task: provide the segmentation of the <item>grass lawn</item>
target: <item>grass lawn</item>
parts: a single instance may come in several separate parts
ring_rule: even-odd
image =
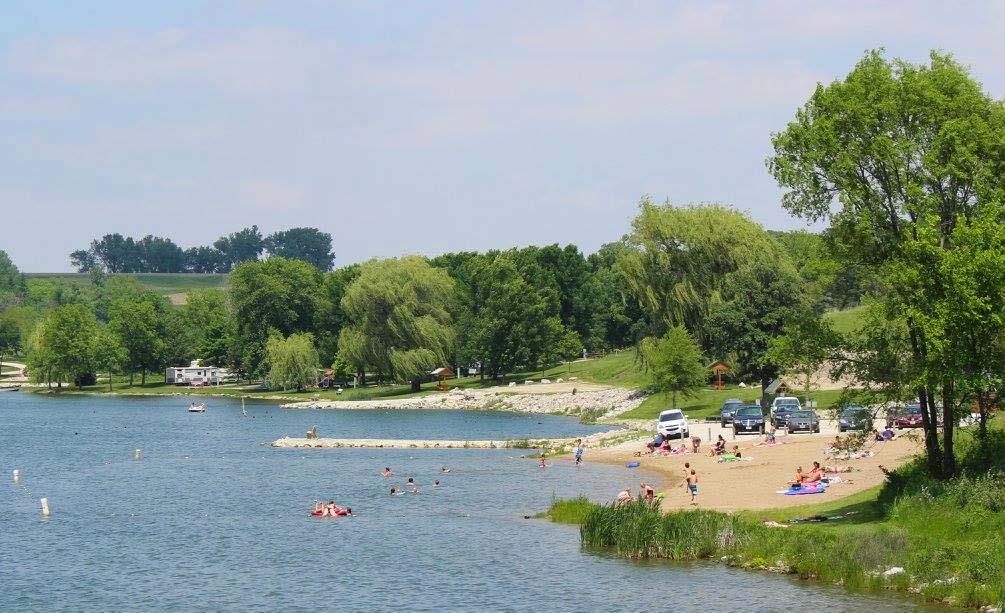
[[[577,377],[578,380],[595,383],[630,388],[643,388],[648,384],[636,357],[635,349],[628,349],[610,353],[600,358],[582,360],[558,366],[545,371],[543,375],[539,373],[526,373],[530,376],[524,378],[547,378],[551,379]]]
[[[178,386],[164,383],[163,374],[148,375],[146,385],[140,385],[140,377],[136,376],[132,388],[128,383],[128,376],[113,376],[112,387],[113,393],[133,395],[191,395],[195,396],[218,395],[249,398],[276,399],[291,402],[310,400],[315,397],[334,400],[364,400],[415,396],[435,393],[435,383],[424,383],[420,393],[411,392],[410,386],[397,384],[374,386],[358,389],[347,388],[341,395],[329,390],[310,390],[302,392],[260,389],[258,385],[245,382],[217,386],[195,387]],[[108,393],[108,381],[102,377],[97,385],[84,387],[84,391],[104,393]]]
[[[229,274],[173,273],[123,273],[118,276],[125,276],[134,278],[143,286],[162,295],[167,295],[186,292],[190,290],[212,288],[224,288],[228,286]],[[90,278],[89,274],[69,273],[29,273],[25,275],[30,279],[43,279],[56,280],[81,286],[90,284]]]
[[[836,331],[847,334],[854,331],[861,325],[865,307],[863,306],[858,306],[836,311],[831,311],[825,314],[824,318],[830,322]]]
[[[878,497],[882,486],[876,486],[852,495],[821,503],[781,509],[773,509],[741,512],[740,517],[759,522],[770,520],[783,522],[796,518],[815,515],[834,516],[853,511],[857,513],[842,520],[817,523],[813,525],[828,529],[842,529],[850,526],[870,523],[882,520],[883,516],[882,509],[878,503]]]

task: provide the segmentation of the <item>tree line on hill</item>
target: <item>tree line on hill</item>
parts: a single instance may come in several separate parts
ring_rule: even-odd
[[[225,273],[241,262],[258,259],[264,254],[306,261],[323,271],[331,270],[334,262],[332,235],[306,226],[276,232],[263,237],[257,226],[252,226],[219,238],[210,246],[199,246],[183,249],[170,239],[148,235],[140,239],[125,237],[118,233],[104,235],[101,239],[93,240],[88,248],[74,251],[70,254],[71,264],[82,274],[97,269],[109,273]]]
[[[147,373],[196,359],[230,368],[250,378],[267,378],[276,386],[301,387],[317,376],[304,363],[336,367],[341,375],[356,373],[361,381],[404,381],[416,386],[433,367],[478,365],[481,376],[497,379],[510,373],[535,370],[590,353],[634,347],[646,336],[662,336],[673,326],[683,325],[704,356],[729,356],[741,378],[766,382],[778,374],[778,365],[761,362],[768,338],[799,309],[822,310],[839,285],[817,265],[811,278],[801,278],[784,243],[814,244],[814,257],[825,257],[820,236],[803,232],[771,235],[744,215],[724,207],[679,207],[643,199],[633,233],[586,256],[574,245],[450,253],[431,258],[415,256],[378,260],[325,271],[303,260],[278,256],[240,261],[230,273],[229,289],[190,291],[186,305],[176,307],[132,278],[92,269],[92,283],[71,285],[56,279],[39,278],[13,283],[0,318],[0,330],[8,330],[6,344],[26,351],[33,374],[57,385],[86,381],[87,371],[120,372],[145,379]],[[76,325],[95,345],[66,344],[58,331]],[[704,246],[679,252],[666,248],[676,240]],[[117,340],[123,351],[98,351]],[[71,360],[66,353],[84,351]]]
[[[921,408],[928,471],[938,479],[956,476],[955,432],[961,416],[977,415],[979,454],[988,455],[988,421],[1005,393],[1005,112],[951,56],[935,53],[920,66],[869,51],[845,79],[819,86],[783,131],[773,135],[768,170],[784,190],[782,206],[798,218],[827,224],[823,232],[768,232],[741,212],[718,205],[680,206],[643,199],[628,235],[587,257],[572,245],[386,259],[331,270],[288,257],[250,258],[233,266],[230,290],[194,292],[185,306],[174,308],[126,278],[95,275],[93,289],[71,289],[43,280],[24,280],[5,256],[0,261],[0,342],[21,345],[36,377],[69,382],[98,369],[131,373],[199,357],[290,388],[310,382],[312,364],[330,364],[338,371],[417,384],[427,371],[438,366],[478,362],[489,377],[538,368],[589,351],[635,346],[657,389],[687,396],[708,377],[705,360],[722,357],[733,364],[735,377],[764,384],[784,370],[809,374],[824,365],[856,381],[858,401],[873,406],[916,399]],[[825,310],[862,304],[862,323],[847,331],[835,329],[824,315]]]

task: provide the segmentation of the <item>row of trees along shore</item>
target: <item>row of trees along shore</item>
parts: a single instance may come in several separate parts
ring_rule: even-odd
[[[587,352],[634,347],[659,388],[686,394],[702,379],[709,358],[727,359],[742,380],[767,384],[783,370],[809,372],[823,365],[855,380],[860,403],[921,400],[928,470],[939,479],[955,476],[954,429],[959,417],[977,406],[984,441],[988,414],[1000,404],[1005,364],[1005,112],[952,57],[937,53],[919,66],[869,51],[843,80],[818,86],[785,129],[773,135],[767,169],[784,191],[782,206],[794,216],[825,226],[821,232],[768,232],[744,214],[726,206],[659,204],[643,197],[629,234],[586,257],[573,245],[374,260],[329,271],[330,263],[269,247],[268,259],[226,257],[233,265],[229,290],[194,291],[186,304],[175,308],[128,277],[93,274],[93,287],[70,289],[50,279],[24,280],[4,255],[0,260],[0,344],[24,352],[36,380],[82,383],[93,372],[144,373],[197,358],[295,389],[310,381],[309,370],[321,364],[376,380],[418,383],[432,367],[481,362],[483,376],[492,378],[549,365]],[[863,324],[849,332],[833,328],[824,312],[862,304]]]

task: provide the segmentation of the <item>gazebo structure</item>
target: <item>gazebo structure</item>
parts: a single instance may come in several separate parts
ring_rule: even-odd
[[[454,376],[454,371],[449,367],[441,367],[430,371],[429,374],[433,377],[438,380],[437,389],[444,390],[450,388],[446,381]]]
[[[709,364],[708,368],[712,371],[714,378],[713,387],[717,390],[721,390],[725,388],[724,377],[729,375],[731,372],[731,366],[727,363],[721,360]]]

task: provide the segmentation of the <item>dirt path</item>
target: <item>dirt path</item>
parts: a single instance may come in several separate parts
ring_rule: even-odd
[[[707,455],[708,446],[703,442],[701,453],[666,457],[649,455],[645,449],[646,439],[639,439],[608,448],[588,449],[587,460],[622,466],[637,461],[642,469],[653,471],[662,477],[659,490],[665,492],[664,509],[690,508],[690,497],[680,485],[685,461],[698,473],[700,507],[724,511],[750,510],[797,506],[823,502],[850,495],[882,483],[885,477],[879,465],[892,469],[906,462],[923,448],[918,434],[899,437],[896,441],[874,444],[874,457],[846,461],[827,458],[823,449],[834,436],[801,434],[777,437],[782,444],[771,447],[754,446],[760,439],[750,438],[737,441],[745,460],[737,462],[719,462]],[[815,459],[825,465],[839,464],[853,467],[853,472],[840,474],[841,482],[831,486],[825,494],[791,496],[775,493],[785,488],[799,465],[808,471]],[[637,492],[639,478],[625,484]],[[634,455],[639,450],[643,452],[641,458]],[[617,492],[611,492],[612,500]]]

